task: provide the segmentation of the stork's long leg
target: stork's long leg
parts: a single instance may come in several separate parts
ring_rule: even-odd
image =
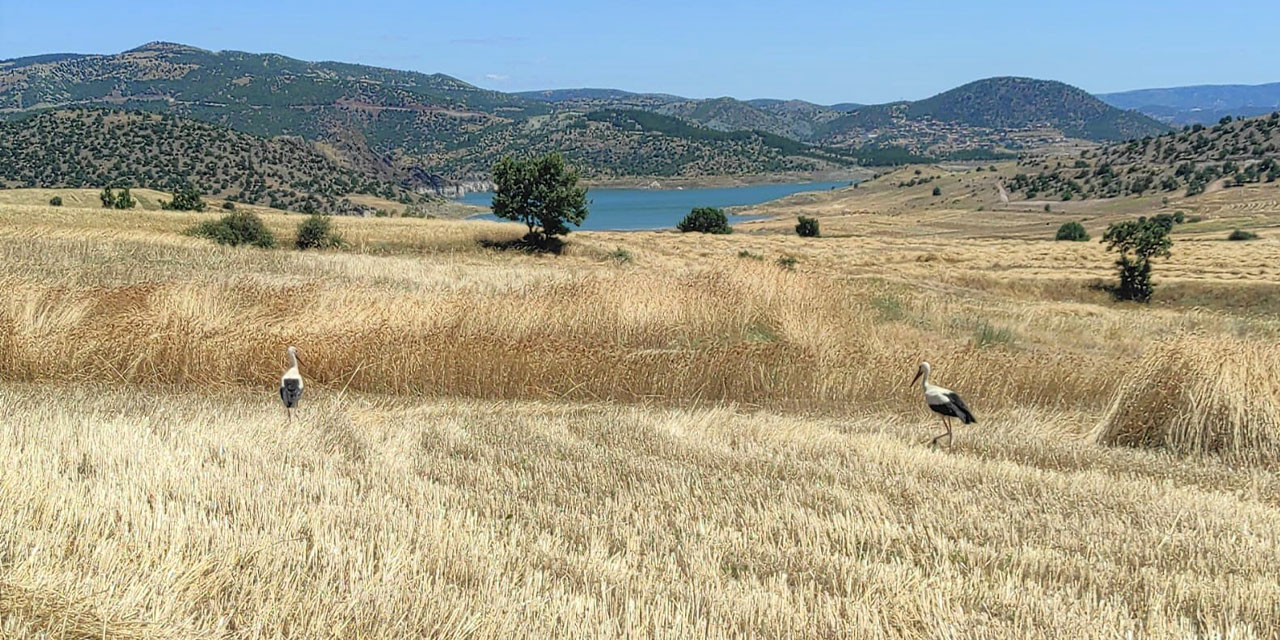
[[[944,423],[947,429],[948,446],[949,450],[953,445],[953,434],[949,419],[944,417]]]
[[[947,430],[945,433],[938,435],[930,441],[930,446],[937,446],[937,442],[943,437],[948,435],[950,432],[949,426],[948,428],[947,425],[945,416],[943,416],[942,419],[944,426]]]

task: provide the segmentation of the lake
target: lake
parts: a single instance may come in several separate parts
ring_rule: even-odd
[[[722,208],[758,204],[796,193],[810,191],[822,191],[849,186],[851,181],[758,185],[712,188],[668,189],[593,189],[588,192],[589,214],[581,229],[588,230],[641,230],[673,228],[692,208],[706,206]],[[474,192],[461,197],[462,202],[487,207],[491,206],[492,192]],[[484,219],[497,219],[489,213],[478,217]],[[751,219],[730,216],[731,222]]]

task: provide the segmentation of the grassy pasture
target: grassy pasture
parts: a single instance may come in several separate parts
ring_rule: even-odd
[[[668,233],[575,233],[565,255],[553,257],[484,249],[482,242],[519,236],[520,226],[413,219],[338,219],[347,250],[318,252],[221,248],[180,232],[210,215],[0,203],[0,452],[0,634],[18,637],[815,637],[1275,637],[1280,629],[1280,460],[1177,446],[1133,447],[1097,442],[1119,399],[1147,400],[1128,367],[1158,376],[1165,362],[1186,363],[1164,397],[1194,405],[1227,369],[1192,364],[1248,351],[1269,367],[1277,361],[1280,237],[1268,233],[1269,209],[1242,206],[1263,239],[1233,244],[1187,229],[1157,269],[1159,304],[1114,305],[1091,286],[1109,273],[1098,243],[1063,243],[989,231],[995,224],[1029,228],[1031,212],[960,213],[911,207],[845,215],[837,206],[821,214],[825,238],[801,239],[755,222],[726,237]],[[933,362],[937,382],[963,392],[981,422],[958,433],[953,450],[923,447],[940,426],[907,383],[919,358]],[[299,419],[288,425],[273,394],[288,343],[300,346],[308,388]],[[1245,401],[1226,404],[1231,426],[1264,424],[1274,388],[1254,385]],[[287,241],[301,216],[264,212],[267,225]]]

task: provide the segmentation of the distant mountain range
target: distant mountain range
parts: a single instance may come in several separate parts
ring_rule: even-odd
[[[1215,123],[1225,116],[1246,117],[1265,114],[1280,110],[1280,82],[1260,85],[1206,85],[1129,91],[1098,95],[1100,99],[1117,108],[1137,110],[1163,122],[1178,125]]]
[[[606,89],[575,89],[509,93],[483,89],[451,77],[336,62],[306,62],[275,54],[204,50],[180,44],[157,42],[113,55],[52,54],[0,61],[0,119],[17,120],[52,109],[107,108],[160,113],[209,122],[260,137],[297,136],[311,143],[345,168],[409,189],[436,187],[444,180],[484,179],[493,162],[503,154],[559,150],[589,178],[731,175],[826,170],[859,165],[939,159],[993,159],[1069,138],[1110,142],[1163,133],[1170,127],[1140,112],[1111,105],[1074,87],[1053,81],[1005,77],[979,80],[923,100],[876,105],[854,104],[820,105],[799,100],[714,98],[704,99]],[[1126,94],[1113,94],[1108,99],[1120,104]]]

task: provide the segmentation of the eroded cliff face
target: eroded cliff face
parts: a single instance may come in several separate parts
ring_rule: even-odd
[[[448,198],[459,198],[468,193],[491,191],[495,188],[492,181],[486,178],[452,179],[436,174],[428,172],[421,167],[413,166],[406,169],[405,185],[421,194],[433,194]]]

